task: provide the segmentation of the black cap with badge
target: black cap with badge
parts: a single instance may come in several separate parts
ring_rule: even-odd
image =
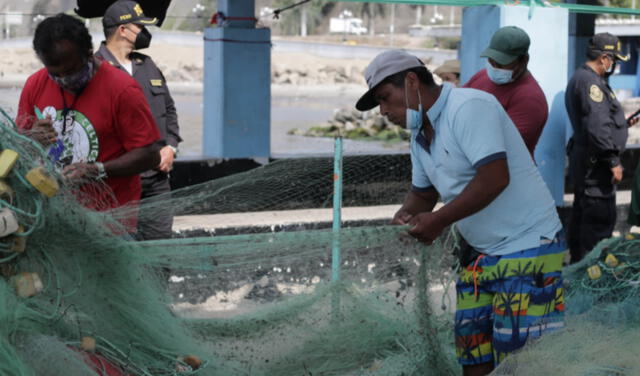
[[[589,50],[604,54],[608,53],[615,57],[617,60],[626,61],[630,60],[628,55],[623,55],[621,48],[621,43],[617,37],[609,33],[600,33],[594,35],[589,41],[588,48]]]
[[[132,23],[142,25],[155,25],[158,23],[158,19],[154,17],[147,17],[145,16],[141,7],[137,2],[128,0],[119,0],[107,8],[103,17],[102,22],[104,27],[107,28],[123,24]]]

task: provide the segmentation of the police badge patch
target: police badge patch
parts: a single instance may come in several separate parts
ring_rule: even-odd
[[[591,99],[595,102],[602,102],[603,98],[603,93],[599,87],[597,85],[593,84],[590,88],[589,95]]]

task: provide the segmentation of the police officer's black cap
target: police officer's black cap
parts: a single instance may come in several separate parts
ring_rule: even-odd
[[[142,25],[155,25],[158,23],[158,19],[154,17],[146,17],[141,7],[137,2],[129,0],[118,0],[110,6],[106,10],[102,20],[103,27],[107,28],[123,24],[132,23]]]
[[[600,33],[594,35],[589,41],[588,49],[602,54],[610,54],[619,60],[624,61],[629,60],[629,56],[623,54],[621,48],[621,44],[619,40],[616,36],[609,33]]]

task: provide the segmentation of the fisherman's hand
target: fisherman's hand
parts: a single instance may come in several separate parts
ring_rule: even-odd
[[[48,146],[54,144],[57,140],[57,133],[53,127],[52,119],[48,117],[44,119],[39,119],[35,121],[32,125],[31,129],[25,131],[24,134],[31,138],[37,142],[44,146]]]
[[[68,180],[72,182],[78,182],[78,183],[96,179],[99,174],[98,167],[93,163],[75,163],[65,167],[62,172],[63,177]]]
[[[427,212],[418,214],[411,219],[408,223],[412,226],[407,232],[421,242],[428,244],[432,244],[435,239],[440,235],[446,226],[442,222],[436,212]]]
[[[175,158],[175,151],[168,145],[163,147],[160,151],[161,160],[158,169],[163,172],[167,173],[171,171],[173,167],[173,163]]]
[[[637,124],[640,120],[640,116],[636,116],[628,120],[628,126],[631,127]]]
[[[612,177],[612,184],[616,184],[620,183],[623,177],[623,168],[621,164],[620,164],[612,168],[611,167]]]
[[[409,213],[406,211],[402,209],[401,209],[396,212],[391,222],[391,224],[396,225],[407,225],[413,216]]]

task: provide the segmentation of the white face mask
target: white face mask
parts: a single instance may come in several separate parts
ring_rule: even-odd
[[[609,58],[612,62],[609,68],[605,69],[605,76],[607,76],[607,77],[613,74],[616,67],[616,63],[615,59],[613,59]]]
[[[418,129],[418,130],[422,128],[423,122],[423,107],[421,102],[421,98],[419,90],[417,91],[418,95],[418,102],[419,100],[418,110],[414,110],[410,108],[408,103],[407,86],[405,82],[405,103],[407,108],[406,111],[406,128],[410,130]]]
[[[513,75],[513,71],[504,69],[494,68],[488,60],[486,63],[486,69],[489,79],[494,83],[498,85],[503,85],[511,82]]]

